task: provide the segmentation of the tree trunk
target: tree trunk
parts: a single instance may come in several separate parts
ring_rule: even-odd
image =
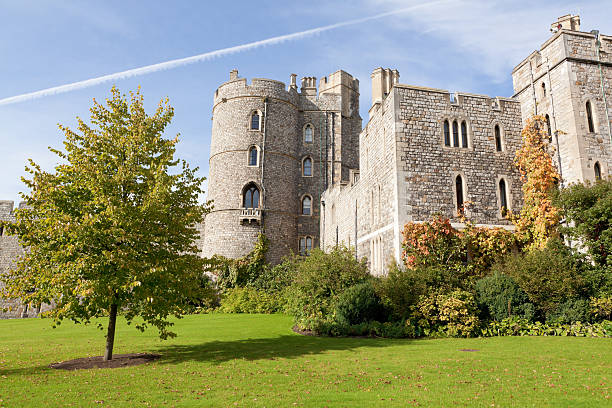
[[[112,303],[110,308],[108,328],[106,338],[106,348],[104,357],[104,361],[112,360],[114,342],[116,321],[118,306],[116,303]]]

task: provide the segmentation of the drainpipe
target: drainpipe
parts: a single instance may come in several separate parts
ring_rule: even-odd
[[[603,98],[606,116],[608,130],[610,142],[612,145],[612,131],[611,127],[607,102],[604,85],[604,81],[601,63],[600,49],[601,47],[600,34],[598,30],[594,30],[593,32],[596,36],[596,50],[600,79],[601,90]]]
[[[563,180],[561,158],[560,151],[559,134],[556,123],[556,118],[554,101],[553,90],[550,72],[550,66],[548,57],[546,57],[547,65],[547,75],[549,83],[549,91],[551,102],[553,123],[555,131],[555,135],[557,151],[557,158],[559,165],[559,172],[561,180],[560,181],[561,188],[563,188]]]
[[[357,243],[358,237],[358,233],[357,229],[358,225],[358,212],[357,201],[355,201],[355,215],[354,224],[355,230],[354,234],[355,250],[355,260],[358,261],[358,251],[357,247],[358,247]]]
[[[266,207],[265,204],[266,194],[264,182],[265,145],[266,140],[267,126],[267,114],[268,98],[264,97],[263,101],[264,101],[263,129],[262,151],[261,158],[261,181],[262,193],[261,198],[262,202],[261,225],[260,231],[265,234],[265,228],[264,224],[265,216],[265,211]]]
[[[531,60],[529,60],[530,71],[531,83],[532,93],[533,97],[534,109],[534,115],[537,115],[537,102],[535,88],[534,83],[533,68]]]

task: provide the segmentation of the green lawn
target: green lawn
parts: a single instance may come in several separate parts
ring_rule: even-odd
[[[369,407],[374,406],[456,406],[579,407],[612,406],[610,383],[612,379],[612,339],[542,337],[509,337],[503,338],[412,340],[321,338],[298,336],[291,331],[291,317],[279,315],[232,315],[215,314],[189,316],[176,323],[177,338],[163,342],[156,338],[154,329],[143,334],[121,322],[118,327],[115,354],[150,351],[162,353],[163,358],[151,364],[128,368],[61,371],[47,368],[52,362],[103,354],[103,333],[92,326],[87,327],[66,323],[53,330],[48,320],[33,319],[0,321],[0,406],[199,406],[238,406],[242,407],[323,406]],[[460,349],[475,349],[479,351],[467,352]]]

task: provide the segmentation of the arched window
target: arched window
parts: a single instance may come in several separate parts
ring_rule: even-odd
[[[302,176],[307,177],[311,177],[312,175],[312,159],[308,157],[303,159],[302,166]]]
[[[258,150],[256,146],[252,146],[249,148],[248,157],[248,165],[251,166],[257,166],[258,164]]]
[[[331,208],[331,221],[332,225],[336,224],[336,207],[334,203]]]
[[[459,147],[459,134],[458,125],[457,121],[453,121],[453,146],[455,147]]]
[[[457,213],[459,214],[463,214],[464,210],[464,202],[463,181],[461,175],[457,175],[455,180],[456,200]]]
[[[543,97],[546,97],[546,86],[544,82],[543,81],[541,85],[542,87],[542,93]]]
[[[313,141],[313,128],[311,124],[307,124],[304,129],[304,142],[308,143],[312,143]]]
[[[304,256],[309,254],[312,249],[313,239],[312,237],[307,236],[305,237],[301,237],[299,240],[299,254]]]
[[[594,172],[595,178],[596,180],[600,180],[602,179],[601,172],[601,168],[599,162],[596,162],[594,165]]]
[[[462,143],[462,147],[464,148],[468,148],[468,142],[467,125],[465,121],[462,121],[461,124],[461,129]]]
[[[311,210],[312,204],[312,200],[310,196],[305,196],[302,198],[301,209],[301,214],[304,215],[311,215],[312,213],[312,208]]]
[[[549,143],[552,143],[552,131],[551,127],[550,118],[548,114],[546,114],[545,117],[547,126],[548,138]]]
[[[260,194],[259,190],[255,184],[251,183],[245,186],[243,193],[243,208],[259,208],[260,198]]]
[[[261,118],[258,111],[254,111],[251,116],[250,129],[253,130],[261,130]]]
[[[502,150],[502,144],[501,131],[500,126],[496,124],[494,128],[495,138],[496,151],[501,152]]]
[[[504,179],[500,179],[499,184],[500,206],[501,215],[506,216],[508,208],[508,204],[506,188],[506,184]]]
[[[447,120],[445,120],[443,125],[444,139],[444,145],[446,146],[450,146],[450,132],[449,121]]]
[[[595,132],[594,127],[594,123],[593,118],[591,105],[590,101],[586,101],[586,110],[588,127],[588,131],[591,133]]]

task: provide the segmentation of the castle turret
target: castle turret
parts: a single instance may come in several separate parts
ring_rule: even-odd
[[[298,94],[295,74],[291,75],[288,89],[282,82],[266,79],[252,79],[250,84],[234,70],[230,75],[230,80],[218,87],[214,98],[208,198],[213,201],[213,210],[206,216],[203,249],[203,256],[222,255],[235,258],[245,255],[252,249],[259,233],[264,233],[271,242],[267,260],[275,264],[291,252],[305,252],[319,245],[319,197],[328,185],[348,180],[349,168],[358,167],[358,134],[361,129],[361,119],[358,112],[358,81],[341,70],[322,80],[322,90],[317,96],[316,77],[304,77]]]

